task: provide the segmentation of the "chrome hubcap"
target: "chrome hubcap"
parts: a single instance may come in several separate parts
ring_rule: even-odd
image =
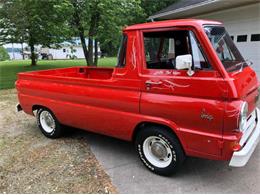
[[[42,111],[40,115],[40,122],[42,127],[47,133],[51,133],[55,128],[55,121],[51,114],[47,111]]]
[[[162,168],[169,166],[172,161],[173,157],[172,151],[168,144],[165,140],[160,137],[155,136],[151,136],[147,138],[146,139],[143,144],[143,151],[146,158],[151,164],[157,167]]]
[[[167,150],[165,146],[160,142],[157,142],[157,141],[153,143],[151,141],[151,151],[153,155],[159,159],[163,159],[167,157]]]

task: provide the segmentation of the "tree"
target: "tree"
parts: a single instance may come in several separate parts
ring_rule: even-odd
[[[9,60],[10,58],[10,57],[8,53],[4,47],[0,46],[0,61]]]
[[[72,30],[74,35],[78,35],[81,41],[82,46],[84,55],[88,66],[89,64],[90,66],[89,58],[89,54],[86,42],[85,40],[86,30],[85,21],[84,23],[86,16],[86,12],[88,12],[87,7],[86,1],[82,0],[83,1],[77,0],[71,0],[72,8],[73,12],[72,13],[71,22],[70,20],[71,30]]]
[[[75,35],[80,37],[81,42],[84,53],[86,59],[87,65],[97,65],[98,57],[98,42],[100,42],[103,48],[111,46],[107,51],[114,50],[115,45],[118,46],[119,41],[119,37],[121,33],[122,27],[126,25],[131,17],[140,10],[140,1],[136,0],[94,0],[90,1],[84,0],[71,0],[73,7],[73,13],[71,21],[72,30],[74,31]],[[88,37],[88,47],[86,43],[85,37]],[[94,55],[92,54],[94,49]]]
[[[148,17],[163,9],[176,2],[180,0],[159,0],[161,1],[155,0],[141,0],[141,6],[143,11],[143,15],[139,15],[135,20],[136,23],[145,22],[147,21]]]
[[[106,4],[103,3],[102,13],[100,17],[100,25],[98,26],[98,30],[97,37],[100,42],[100,46],[103,53],[105,53],[109,56],[115,56],[120,42],[120,36],[122,32],[122,28],[128,25],[147,22],[148,17],[153,14],[162,9],[167,7],[178,0],[164,0],[160,1],[156,0],[146,0],[124,1],[119,1],[113,0]]]
[[[100,21],[100,16],[103,10],[98,6],[104,3],[103,2],[107,3],[107,1],[95,0],[90,1],[84,0],[71,0],[71,2],[73,6],[73,13],[71,21],[72,28],[76,36],[79,36],[81,41],[82,46],[87,65],[97,65],[98,59],[97,51],[98,47],[98,43],[97,38],[94,42],[95,37],[96,38],[98,26]],[[93,45],[94,43],[95,54],[93,59],[93,57]],[[87,46],[85,37],[87,36],[88,38],[88,46]]]
[[[128,25],[134,24],[135,22],[135,18],[139,17],[143,15],[143,11],[140,5],[141,5],[141,1],[136,0],[130,1],[125,0],[127,1],[114,1],[114,4],[110,3],[106,5],[107,6],[103,9],[105,10],[101,16],[101,25],[99,25],[98,32],[98,40],[100,41],[100,45],[102,52],[109,56],[115,56],[118,50],[120,39],[122,33],[122,29]]]
[[[67,20],[70,15],[71,7],[69,0],[48,0],[44,1],[26,0],[2,0],[3,4],[0,10],[0,43],[21,43],[25,42],[29,45],[31,53],[31,64],[32,66],[36,65],[36,61],[35,46],[40,45],[48,47],[52,47],[53,44],[56,44],[61,42],[67,38],[69,34],[69,30]]]

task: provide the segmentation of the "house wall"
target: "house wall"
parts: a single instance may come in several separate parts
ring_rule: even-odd
[[[74,55],[79,59],[84,58],[84,55],[82,47],[73,47],[73,49],[77,50],[73,53],[71,53],[71,48],[69,47],[63,47],[59,49],[49,49],[49,54],[52,54],[53,55],[53,59],[68,59],[68,55]]]
[[[7,50],[7,51],[11,60],[12,59],[18,60],[23,59],[23,58],[20,51],[22,50],[22,48],[21,44],[13,43],[15,44],[6,44],[2,46]],[[23,47],[24,45],[24,47],[28,45],[24,44]]]
[[[72,54],[71,49],[71,47],[63,46],[62,48],[56,49],[48,49],[49,52],[47,52],[53,56],[53,59],[66,59],[70,58],[68,57],[69,55],[74,56],[72,55],[76,56],[77,59],[83,59],[85,58],[83,50],[84,49],[80,46],[73,46],[74,51]],[[100,52],[100,47],[98,47],[98,52]],[[93,55],[94,53],[94,47],[93,49]]]
[[[260,79],[260,41],[251,42],[251,34],[260,34],[260,3],[251,5],[237,8],[230,9],[223,11],[214,12],[209,14],[195,16],[194,18],[206,19],[217,20],[223,22],[227,30],[231,36],[234,36],[234,41],[237,46],[245,59],[249,59],[254,63],[253,67],[257,72]],[[237,42],[237,35],[247,35],[247,42]]]
[[[77,59],[83,59],[85,58],[82,46],[79,38],[74,38],[75,45],[74,43],[73,48],[76,51],[71,52],[71,45],[73,45],[69,42],[64,42],[63,46],[62,47],[58,49],[46,48],[41,48],[41,46],[39,45],[35,48],[37,52],[41,52],[51,54],[53,57],[53,59],[69,59],[69,57],[67,56],[71,55],[71,56],[75,55]],[[22,45],[20,44],[15,43],[11,44],[6,44],[2,46],[9,51],[8,52],[10,59],[14,60],[18,60],[23,59],[21,52],[22,50]],[[23,48],[27,47],[29,46],[25,43],[23,43]],[[98,51],[100,54],[100,48],[98,45]],[[88,39],[86,39],[86,43],[88,46]],[[94,46],[93,48],[93,54],[94,52]],[[41,59],[41,56],[38,57]],[[43,49],[42,51],[40,50]]]

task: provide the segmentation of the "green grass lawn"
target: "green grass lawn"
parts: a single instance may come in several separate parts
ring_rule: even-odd
[[[30,67],[30,60],[16,60],[12,61],[4,61],[0,62],[0,89],[5,89],[14,88],[14,84],[16,80],[17,73],[22,72],[38,70],[43,70],[47,69],[60,68],[86,65],[86,64],[85,60],[41,60],[37,62],[37,66],[32,67],[31,65]],[[99,59],[98,66],[115,66],[116,62],[116,58],[112,57],[113,58],[105,58]]]

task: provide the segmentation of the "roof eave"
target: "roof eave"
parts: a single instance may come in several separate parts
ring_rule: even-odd
[[[188,11],[188,10],[196,8],[210,4],[215,2],[222,1],[220,0],[207,0],[209,1],[205,1],[194,5],[186,6],[185,7],[174,10],[169,11],[157,14],[150,16],[149,16],[148,20],[154,20],[154,19],[163,17],[169,15],[179,13],[184,11]]]

